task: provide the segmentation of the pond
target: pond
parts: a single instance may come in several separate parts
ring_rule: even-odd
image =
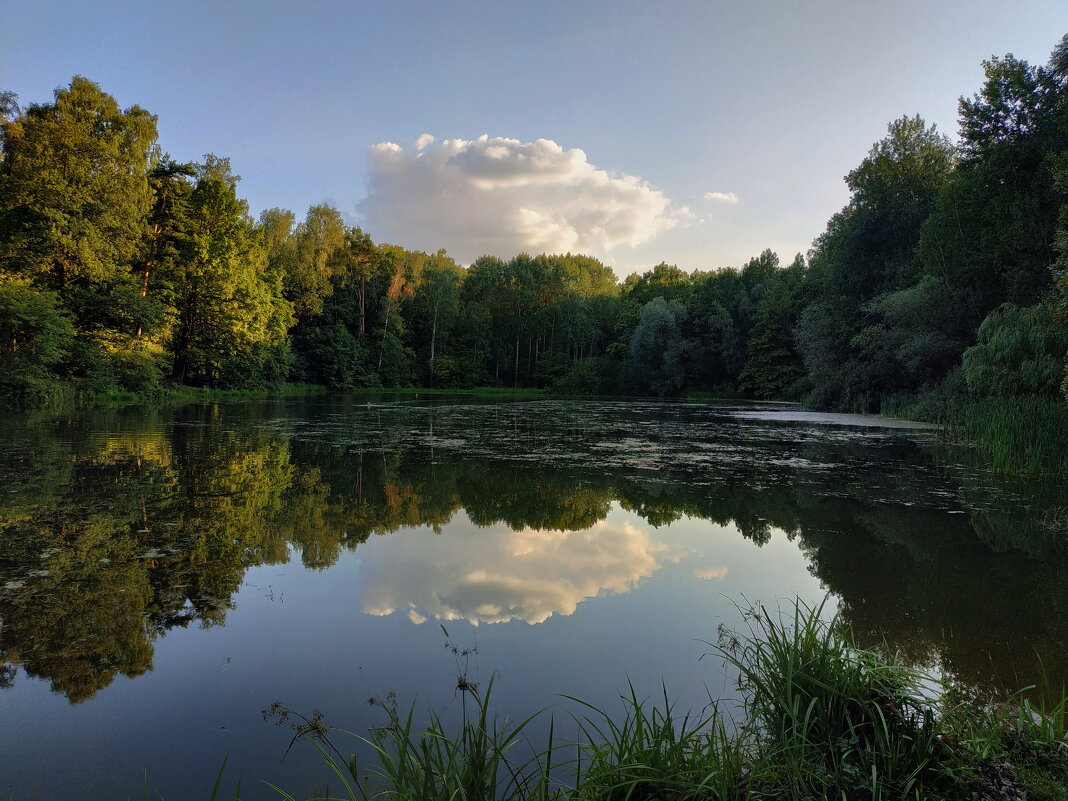
[[[242,798],[277,798],[260,780],[275,782],[299,798],[326,783],[321,759],[308,744],[289,745],[294,732],[263,718],[274,701],[363,735],[384,719],[368,699],[394,693],[401,707],[460,715],[457,676],[492,689],[496,712],[517,718],[546,707],[567,720],[567,694],[613,710],[630,685],[642,696],[670,695],[684,709],[735,696],[731,678],[713,652],[721,627],[741,628],[746,607],[786,608],[797,598],[838,614],[864,645],[884,643],[910,661],[966,683],[1012,690],[1036,682],[1043,669],[1058,682],[1068,673],[1068,549],[1047,523],[1051,511],[1066,504],[1064,484],[995,475],[972,450],[944,445],[931,427],[874,417],[814,413],[778,404],[560,400],[505,402],[333,395],[249,402],[4,416],[0,430],[0,797],[51,798],[206,797],[225,757],[227,782],[242,781]]]

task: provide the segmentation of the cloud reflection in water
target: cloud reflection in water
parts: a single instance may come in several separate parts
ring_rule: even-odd
[[[444,621],[464,619],[474,625],[519,620],[532,624],[544,622],[554,614],[571,615],[583,600],[605,594],[627,593],[643,578],[650,576],[665,562],[678,558],[669,547],[630,522],[603,521],[581,531],[557,531],[526,529],[516,532],[503,525],[482,529],[455,524],[445,536],[422,531],[375,542],[363,602],[364,612],[383,617],[402,609],[414,624],[433,618]]]

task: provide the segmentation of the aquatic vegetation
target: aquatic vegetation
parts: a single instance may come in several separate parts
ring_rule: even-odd
[[[947,410],[943,418],[950,437],[975,443],[988,454],[993,467],[998,471],[1026,473],[1033,475],[1068,475],[1068,404],[1056,399],[1041,397],[1019,397],[1015,398],[987,398]]]
[[[533,716],[517,723],[499,722],[489,713],[492,685],[482,696],[473,684],[460,691],[473,696],[476,712],[452,733],[435,713],[423,727],[414,722],[414,707],[400,715],[394,698],[373,701],[388,715],[386,724],[357,739],[370,744],[379,763],[364,771],[333,742],[342,730],[305,726],[331,773],[340,781],[346,799],[599,799],[831,799],[1063,799],[1068,782],[1068,695],[1049,686],[996,703],[975,690],[914,672],[881,651],[858,648],[837,619],[825,620],[823,606],[808,607],[798,600],[791,609],[773,615],[761,607],[745,611],[749,632],[722,630],[714,649],[737,673],[742,706],[733,716],[713,702],[704,714],[680,713],[663,690],[661,704],[649,705],[631,686],[621,718],[577,699],[580,737],[576,743],[559,743],[550,722],[548,740],[538,747],[524,737]]]

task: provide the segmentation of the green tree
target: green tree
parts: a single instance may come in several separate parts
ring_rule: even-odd
[[[31,277],[59,290],[73,283],[108,282],[126,275],[143,247],[144,222],[153,203],[148,178],[150,155],[156,139],[156,118],[137,105],[124,110],[96,84],[77,75],[68,87],[57,89],[53,104],[33,105],[3,124],[3,158],[0,164],[0,263],[4,271]]]
[[[641,387],[660,397],[678,392],[684,384],[686,373],[686,360],[690,345],[683,337],[683,328],[687,315],[685,307],[677,300],[668,301],[658,296],[642,307],[640,320],[630,343],[630,354]]]
[[[823,285],[825,292],[864,301],[897,287],[908,272],[923,224],[955,164],[955,151],[947,137],[938,133],[936,126],[929,126],[918,116],[906,117],[891,122],[886,137],[875,143],[862,163],[845,177],[851,193],[850,203],[829,222],[826,232],[817,240],[812,260],[813,278]]]
[[[361,335],[366,335],[367,301],[367,283],[373,275],[376,267],[381,261],[381,254],[369,235],[357,227],[352,227],[346,232],[344,257],[346,273],[359,282],[359,292],[358,297],[359,305],[358,330]]]
[[[1052,175],[1057,153],[1068,151],[1068,86],[1056,67],[1036,67],[1010,55],[984,62],[985,79],[982,89],[971,99],[961,98],[960,110],[963,162],[939,197],[938,202],[924,228],[917,255],[922,270],[966,291],[967,304],[963,310],[973,331],[991,310],[1005,302],[1028,306],[1037,303],[1050,284],[1050,265],[1054,260],[1053,239],[1061,201]]]
[[[797,340],[812,386],[808,401],[820,406],[863,411],[878,411],[882,396],[894,386],[895,355],[872,336],[873,300],[903,288],[915,281],[911,267],[924,225],[955,165],[955,151],[947,139],[917,116],[900,118],[889,125],[887,136],[874,145],[862,163],[845,178],[852,192],[850,203],[829,221],[826,232],[818,238],[810,261],[808,286],[812,301],[798,319]]]
[[[345,231],[343,245],[333,251],[331,258],[331,290],[322,297],[322,312],[308,319],[294,330],[293,341],[296,360],[292,374],[300,380],[317,382],[339,389],[381,385],[381,380],[372,359],[372,343],[366,335],[366,322],[369,312],[369,280],[373,287],[380,272],[381,253],[368,235],[358,228],[350,228]]]
[[[0,90],[0,122],[8,122],[20,113],[17,94],[9,90]]]
[[[428,338],[427,378],[430,386],[436,386],[438,382],[436,363],[439,352],[439,343],[442,333],[451,331],[460,308],[460,289],[464,276],[462,268],[458,265],[442,250],[429,257],[421,272],[412,302],[413,308],[413,320],[419,320],[424,343]]]
[[[148,178],[153,198],[152,206],[147,216],[147,253],[141,266],[141,282],[140,293],[143,297],[148,295],[150,280],[153,273],[173,267],[174,262],[178,259],[188,226],[188,196],[192,189],[189,179],[196,174],[195,164],[174,162],[168,155],[161,156],[149,172]]]
[[[261,212],[258,223],[266,250],[269,271],[273,274],[286,276],[293,271],[296,254],[296,246],[294,234],[295,216],[291,211],[279,208],[272,208]]]
[[[346,246],[346,227],[339,211],[331,206],[324,204],[310,206],[304,221],[297,226],[293,236],[293,257],[284,275],[285,295],[292,303],[298,320],[303,321],[322,312],[324,299],[333,289],[332,276],[346,267],[343,257],[339,252]]]
[[[885,395],[931,389],[959,364],[961,354],[972,340],[974,332],[961,318],[960,309],[967,305],[967,299],[961,290],[933,276],[925,275],[919,281],[876,298],[864,306],[864,326],[851,341],[853,351],[861,362],[880,368],[871,370],[870,377],[874,390]]]
[[[389,353],[391,362],[387,365],[391,378],[386,385],[403,386],[408,384],[410,375],[409,352],[404,346],[402,341],[404,326],[400,312],[403,305],[414,296],[416,275],[421,260],[416,255],[394,247],[384,248],[381,266],[386,283],[382,299],[382,327],[379,338],[379,352],[377,370],[382,375],[384,357]]]
[[[178,326],[175,333],[172,377],[179,382],[190,381],[212,385],[254,385],[283,379],[288,371],[286,337],[292,318],[292,305],[282,297],[282,276],[269,272],[266,248],[261,234],[249,218],[246,204],[236,194],[237,177],[231,174],[228,160],[208,155],[199,170],[197,183],[190,197],[190,235],[177,277]]]
[[[761,398],[774,398],[797,394],[797,388],[805,373],[798,350],[794,331],[804,304],[803,283],[806,269],[803,257],[799,253],[793,263],[776,277],[756,308],[752,333],[748,343],[746,364],[739,378],[739,388]]]
[[[1068,326],[1068,153],[1061,153],[1054,160],[1054,175],[1055,185],[1063,201],[1059,211],[1058,224],[1055,236],[1055,246],[1057,257],[1053,269],[1056,291],[1055,316],[1062,326]],[[1068,82],[1068,35],[1062,40],[1059,50],[1054,53],[1056,63],[1063,63],[1063,69],[1059,74],[1064,82]],[[1068,356],[1066,356],[1062,390],[1068,400]],[[1061,62],[1056,62],[1059,55]]]
[[[752,322],[752,309],[754,305],[740,271],[732,267],[709,272],[695,273],[693,277],[694,290],[688,305],[689,313],[689,331],[696,343],[692,361],[691,379],[700,389],[733,388],[744,365],[747,338]]]
[[[662,262],[640,276],[636,273],[628,276],[623,285],[623,298],[642,306],[659,296],[667,300],[676,300],[685,304],[689,299],[692,288],[691,276],[676,266]]]
[[[26,279],[8,278],[0,275],[0,393],[8,403],[24,404],[46,397],[56,389],[51,368],[68,356],[74,337],[74,331],[69,318],[62,309],[56,294],[48,290],[33,288]]]
[[[976,395],[987,396],[1058,395],[1063,380],[1065,357],[1068,352],[1068,327],[1056,319],[1053,303],[1045,303],[1023,309],[1009,303],[999,307],[984,320],[978,331],[978,343],[965,352],[963,358],[963,371],[969,390]]]
[[[346,324],[336,319],[336,311],[341,308],[358,308],[358,304],[339,302],[351,292],[340,290],[333,294],[324,311],[323,320],[308,329],[299,342],[300,351],[299,355],[303,361],[301,377],[335,389],[350,389],[381,384],[380,379],[373,369],[368,338],[355,334]]]

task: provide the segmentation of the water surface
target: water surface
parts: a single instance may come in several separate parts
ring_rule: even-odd
[[[996,476],[969,450],[945,447],[930,427],[872,417],[813,413],[782,405],[575,401],[492,403],[330,397],[4,418],[0,429],[0,793],[19,798],[141,798],[145,783],[169,798],[206,796],[224,755],[246,798],[273,797],[258,780],[278,782],[298,796],[326,782],[316,755],[306,746],[283,756],[293,733],[264,721],[260,712],[275,700],[361,733],[382,720],[366,699],[395,692],[401,704],[459,714],[456,675],[493,687],[500,713],[521,716],[572,695],[609,707],[630,682],[643,694],[657,694],[663,684],[687,708],[734,694],[730,678],[709,652],[720,625],[742,626],[738,606],[827,600],[864,643],[886,643],[907,658],[972,683],[1014,688],[1036,681],[1040,658],[1053,676],[1068,676],[1067,550],[1045,521],[1065,500],[1064,485]]]

